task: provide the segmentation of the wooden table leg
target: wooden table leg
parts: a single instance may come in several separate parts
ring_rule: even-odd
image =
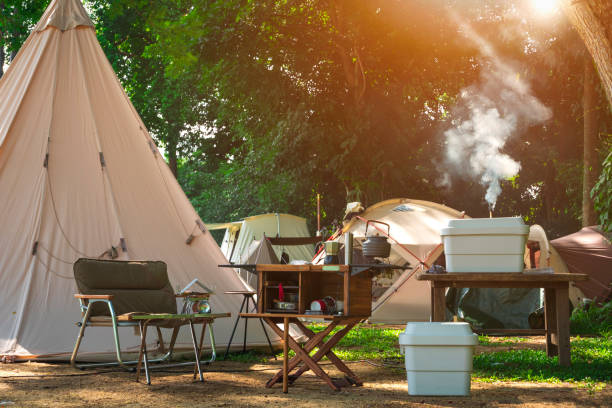
[[[283,338],[283,392],[286,393],[288,392],[288,343],[289,321],[289,317],[284,317],[283,321],[284,325]]]
[[[556,316],[556,303],[555,288],[545,288],[545,318],[546,340],[546,350],[548,358],[558,355],[557,317]]]
[[[567,285],[564,287],[555,289],[556,305],[556,315],[559,362],[560,366],[570,366],[571,362],[570,347],[570,338],[569,293],[569,289]]]
[[[309,336],[309,339],[302,347],[304,351],[308,353],[321,343],[321,339],[322,340],[337,326],[337,322],[331,322],[323,331],[316,334],[310,331],[311,334],[305,331],[304,332],[305,336]],[[283,370],[279,370],[267,383],[265,387],[270,388],[276,383],[282,380],[283,374]],[[296,355],[289,361],[288,366],[288,373],[290,373],[301,361],[300,357]],[[296,323],[300,328],[303,326],[300,321],[296,319]],[[289,376],[289,381],[292,383],[294,379],[293,376]]]
[[[333,342],[331,338],[327,343],[323,343],[324,335],[316,345],[320,347],[319,352],[326,350],[325,355],[337,368],[347,376],[354,385],[361,386],[364,384],[355,373],[340,360],[331,349],[338,342],[361,320],[357,319],[355,320],[346,322],[346,326],[342,331],[343,333],[336,338]],[[299,319],[296,323],[300,329],[308,336],[312,336],[316,334],[306,327]],[[296,374],[296,378],[308,369],[303,367]],[[316,361],[318,361],[317,356],[318,353],[312,358]]]
[[[287,336],[288,346],[295,352],[297,357],[309,367],[313,372],[327,383],[333,390],[337,391],[340,389],[325,372],[291,336]],[[281,337],[285,336],[284,332],[277,327],[270,318],[264,318],[264,319],[276,333],[278,335]]]
[[[339,324],[345,324],[345,328],[344,328],[333,335],[327,342],[323,343],[324,342],[319,343],[319,349],[311,358],[315,364],[324,356],[328,356],[331,362],[341,371],[348,375],[349,380],[349,384],[362,385],[363,383],[331,350],[352,328],[355,324],[359,322],[359,318],[358,320],[348,321]],[[298,369],[293,376],[296,379],[305,372],[306,372],[313,367],[306,364]]]
[[[437,287],[435,282],[432,282],[432,302],[433,306],[432,315],[432,320],[435,322],[443,322],[445,319],[445,287]]]
[[[148,363],[146,345],[146,336],[148,324],[148,321],[142,321],[142,320],[138,322],[139,324],[141,338],[141,342],[140,347],[136,370],[136,382],[139,382],[140,374],[143,360],[144,360],[146,379],[148,385],[150,385],[150,380],[148,368]]]

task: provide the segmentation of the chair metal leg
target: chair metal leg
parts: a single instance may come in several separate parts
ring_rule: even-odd
[[[194,328],[193,321],[189,319],[189,323],[192,339],[195,357],[197,370],[198,370],[199,378],[201,382],[204,382],[203,376],[200,363],[199,355],[200,351],[198,348],[198,344],[195,333]]]
[[[225,358],[227,357],[236,329],[240,319],[240,313],[242,313],[245,304],[246,298],[245,296],[241,305],[240,310],[236,319],[235,322],[226,350],[224,357]]]

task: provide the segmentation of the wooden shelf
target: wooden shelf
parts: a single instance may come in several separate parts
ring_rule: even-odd
[[[258,312],[278,315],[285,314],[292,314],[303,315],[310,307],[311,302],[329,296],[344,303],[344,315],[371,315],[371,271],[367,270],[355,275],[351,274],[350,266],[346,265],[257,265],[258,281]],[[279,287],[281,283],[286,293],[297,294],[296,308],[292,310],[282,310],[274,307],[274,300]],[[307,315],[313,318],[318,318],[322,315]]]
[[[266,312],[269,313],[297,313],[300,312],[296,309],[267,309]]]

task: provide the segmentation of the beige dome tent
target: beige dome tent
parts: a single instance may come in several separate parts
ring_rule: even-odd
[[[0,320],[0,355],[62,357],[72,350],[77,332],[76,322],[80,317],[72,268],[72,263],[81,257],[111,257],[120,259],[161,260],[167,262],[171,284],[180,289],[196,278],[215,291],[212,301],[213,310],[237,313],[242,298],[223,295],[224,291],[244,289],[244,285],[233,271],[216,267],[227,261],[176,181],[116,77],[97,40],[92,23],[79,0],[52,0],[41,19],[0,81],[0,306],[3,316]],[[111,332],[92,327],[83,344],[83,351],[113,351]],[[214,326],[218,346],[228,341],[234,319],[221,319]],[[138,341],[132,330],[121,331],[123,348],[136,348]],[[266,341],[261,329],[254,325],[249,332],[249,343],[264,345]]]
[[[429,267],[443,252],[440,234],[441,228],[445,226],[448,220],[466,217],[463,213],[443,205],[426,201],[399,198],[383,201],[371,206],[354,218],[344,227],[343,232],[352,232],[358,244],[365,236],[366,220],[375,220],[388,223],[391,247],[391,254],[387,262],[398,265],[411,265],[407,270],[379,276],[374,280],[372,314],[370,321],[384,323],[404,323],[408,321],[429,321],[431,304],[429,283],[415,280],[414,274],[423,268],[423,263]],[[324,254],[320,254],[314,262],[321,262]],[[369,226],[368,235],[378,231]]]

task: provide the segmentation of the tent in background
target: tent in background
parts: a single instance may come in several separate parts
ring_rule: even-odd
[[[173,176],[119,82],[97,40],[93,24],[79,0],[53,0],[0,81],[0,309],[4,315],[0,322],[0,355],[65,358],[72,350],[78,329],[74,323],[80,319],[78,303],[72,295],[77,292],[71,265],[80,257],[113,258],[128,260],[161,260],[167,263],[170,280],[174,288],[181,288],[196,278],[216,292],[211,301],[213,310],[237,314],[242,298],[224,295],[224,291],[245,289],[244,284],[232,271],[216,267],[227,261]],[[114,351],[111,331],[91,328],[81,347],[86,352]],[[219,319],[214,326],[218,346],[228,341],[234,319]],[[131,329],[121,329],[122,348],[136,350],[140,340]],[[267,344],[261,328],[253,324],[248,337],[250,344]]]
[[[605,300],[612,298],[612,244],[599,228],[593,226],[583,228],[578,232],[549,241],[564,263],[559,263],[558,269],[564,268],[571,273],[581,273],[588,274],[590,279],[586,281],[576,282],[575,286],[583,293],[577,295],[591,299]]]
[[[232,264],[247,264],[252,254],[254,241],[261,241],[264,237],[268,237],[276,256],[280,260],[284,251],[289,257],[288,262],[299,260],[311,261],[314,254],[314,242],[319,239],[310,235],[305,218],[287,214],[271,213],[247,217],[240,221],[214,224],[210,223],[205,224],[209,230],[217,230],[226,229],[221,245],[221,251]],[[252,286],[254,275],[239,269],[239,273],[245,282]],[[304,239],[305,244],[295,245],[296,238]]]
[[[371,322],[390,323],[397,324],[409,321],[429,321],[431,306],[429,282],[416,281],[414,274],[423,267],[422,261],[429,266],[443,253],[440,232],[441,228],[445,226],[448,220],[466,217],[463,213],[440,204],[426,201],[399,198],[380,202],[369,207],[344,226],[343,232],[352,232],[355,239],[355,248],[359,248],[365,236],[366,224],[364,220],[376,220],[390,224],[389,235],[395,240],[388,240],[391,244],[391,253],[388,262],[392,264],[401,265],[409,264],[409,269],[402,271],[395,271],[377,276],[373,283],[373,300]],[[314,262],[322,263],[325,254],[321,253]],[[378,233],[371,225],[368,230],[368,235]],[[343,244],[343,236],[339,239]]]

